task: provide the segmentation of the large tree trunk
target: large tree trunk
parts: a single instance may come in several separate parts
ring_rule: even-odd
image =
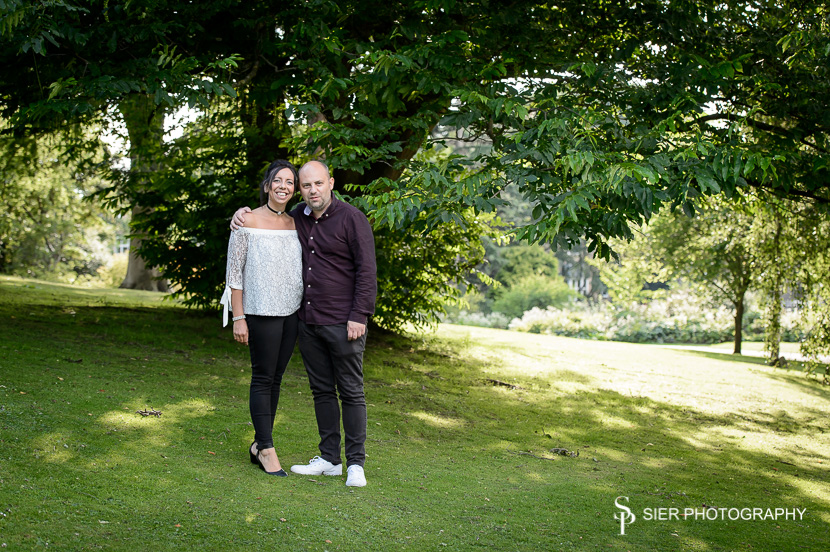
[[[767,364],[774,366],[779,366],[782,360],[780,353],[781,329],[782,296],[779,278],[776,278],[776,283],[771,293],[769,298],[767,327],[765,333],[765,350],[767,354]]]
[[[779,366],[783,363],[780,353],[781,329],[782,297],[783,279],[782,264],[779,260],[780,252],[780,244],[782,228],[780,214],[776,214],[775,231],[773,239],[771,256],[766,261],[773,274],[772,281],[766,284],[772,288],[767,290],[767,316],[764,340],[765,350],[767,354],[767,364],[774,366]]]
[[[130,141],[129,155],[131,163],[130,168],[132,184],[140,187],[148,185],[149,176],[158,166],[162,149],[164,110],[156,105],[152,97],[142,94],[133,94],[120,101],[119,107],[124,119]],[[169,285],[156,268],[147,266],[144,260],[138,253],[141,242],[141,236],[132,236],[131,241],[127,274],[120,288],[154,291],[168,291]],[[143,207],[135,205],[132,210],[133,216],[143,211]]]
[[[742,347],[742,327],[744,311],[744,305],[745,293],[742,293],[738,299],[736,306],[734,324],[734,347],[733,354],[740,355]]]
[[[165,292],[169,291],[169,283],[162,275],[158,269],[146,266],[145,260],[136,253],[140,247],[141,239],[137,237],[132,237],[130,241],[129,259],[126,277],[119,288]],[[140,211],[141,207],[133,207],[133,214]]]

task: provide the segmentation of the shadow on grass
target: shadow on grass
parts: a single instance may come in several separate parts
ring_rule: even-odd
[[[694,356],[715,360],[719,360],[729,362],[745,363],[766,366],[766,363],[763,357],[758,357],[746,355],[735,355],[731,353],[720,353],[709,351],[702,351],[686,349],[671,349],[679,354]]]
[[[804,392],[825,400],[830,396],[830,387],[822,382],[821,377],[807,374],[803,367],[799,369],[793,368],[775,368],[771,370],[775,370],[764,374],[765,377],[771,380],[798,386]],[[801,373],[801,377],[794,378],[788,373],[793,371]]]

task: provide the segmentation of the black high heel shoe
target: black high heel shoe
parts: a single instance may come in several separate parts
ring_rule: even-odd
[[[259,462],[255,454],[250,450],[251,448],[250,446],[249,448],[250,462],[253,464],[259,464]],[[251,446],[256,446],[256,441],[255,441],[253,442],[252,442]],[[257,452],[258,454],[258,447],[256,447]]]
[[[271,472],[267,471],[262,463],[259,459],[259,455],[260,453],[258,449],[257,450],[256,460],[259,465],[260,469],[262,469],[266,474],[281,477],[287,477],[288,475],[283,468],[279,470]]]

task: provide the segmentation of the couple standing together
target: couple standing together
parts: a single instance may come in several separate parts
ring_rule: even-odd
[[[347,468],[347,486],[366,486],[364,467],[367,420],[362,361],[366,341],[368,317],[373,313],[377,289],[375,250],[371,227],[364,213],[332,196],[334,182],[325,163],[310,160],[298,170],[290,163],[281,159],[270,164],[260,186],[260,207],[252,211],[245,206],[234,214],[228,252],[227,286],[222,299],[225,325],[229,306],[232,311],[234,340],[249,346],[251,361],[250,412],[256,435],[250,449],[250,460],[270,475],[287,476],[276,453],[272,433],[282,379],[297,339],[311,388],[320,439],[319,452],[308,464],[291,466],[291,472],[308,475],[342,475],[340,420],[342,412]],[[304,201],[288,213],[286,207],[298,188]]]

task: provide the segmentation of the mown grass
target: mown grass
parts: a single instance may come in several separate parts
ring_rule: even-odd
[[[595,342],[458,326],[441,326],[434,335],[402,337],[372,332],[365,362],[369,428],[366,489],[347,489],[343,477],[268,477],[247,462],[247,447],[253,437],[247,411],[248,351],[235,344],[215,313],[208,316],[158,301],[159,295],[83,289],[1,277],[0,294],[0,542],[10,549],[123,550],[177,550],[184,546],[212,550],[272,549],[277,550],[830,550],[830,518],[828,390],[796,370],[769,369],[754,358],[608,342]],[[277,446],[283,465],[306,462],[316,451],[316,429],[307,382],[297,353],[286,374],[277,422]],[[700,508],[711,507],[807,508],[804,520],[755,521],[643,520],[642,508]],[[621,536],[614,500],[625,495],[638,518]],[[148,406],[161,411],[162,417],[142,417],[135,412]],[[553,446],[580,452],[576,458],[552,454]]]

